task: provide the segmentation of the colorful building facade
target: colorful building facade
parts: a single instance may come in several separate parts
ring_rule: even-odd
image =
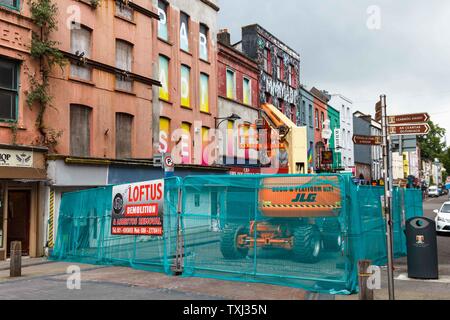
[[[159,14],[159,21],[155,21],[153,25],[157,33],[155,60],[159,65],[159,79],[162,85],[156,98],[160,101],[154,111],[155,117],[159,117],[159,125],[153,126],[154,135],[159,134],[159,153],[171,153],[176,163],[204,166],[211,165],[211,159],[204,155],[203,151],[211,139],[211,129],[215,129],[215,118],[218,112],[217,103],[217,16],[219,9],[216,1],[207,1],[195,0],[191,1],[177,0],[166,1],[158,0],[156,9]]]

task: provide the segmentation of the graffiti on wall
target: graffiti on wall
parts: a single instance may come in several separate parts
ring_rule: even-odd
[[[262,89],[273,97],[284,100],[286,103],[293,104],[298,104],[298,90],[291,87],[287,84],[281,81],[275,79],[271,77],[266,74],[261,75]]]

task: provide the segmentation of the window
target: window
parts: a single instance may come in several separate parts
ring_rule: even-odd
[[[18,73],[19,67],[18,63],[8,60],[0,59],[0,120],[5,121],[17,121],[18,92]]]
[[[130,43],[120,40],[116,40],[116,67],[120,69],[128,72],[132,72],[132,53],[133,47]],[[132,80],[130,80],[126,77],[122,75],[116,75],[116,89],[127,91],[132,91]]]
[[[295,109],[296,111],[296,106],[293,104],[290,105],[290,111],[291,109],[290,113],[292,122],[295,124],[296,124],[296,114]]]
[[[161,87],[159,89],[159,98],[166,101],[169,101],[170,97],[169,88],[169,60],[167,57],[160,55],[159,58],[159,79],[161,83]]]
[[[166,153],[170,152],[170,119],[162,117],[160,119],[160,125],[159,146],[159,152],[162,153]]]
[[[318,109],[315,109],[315,123],[316,129],[320,129],[319,114],[319,113]]]
[[[306,121],[306,103],[304,100],[301,107],[301,121],[302,125],[306,125],[307,124]]]
[[[83,157],[90,157],[90,128],[91,108],[85,106],[75,105],[70,105],[70,153],[72,156]]]
[[[324,126],[325,117],[323,112],[321,112],[321,117],[320,121],[321,119],[320,128],[322,128],[323,130]]]
[[[200,76],[200,111],[203,112],[209,113],[209,77],[207,74],[201,73]]]
[[[201,128],[202,140],[202,165],[206,165],[205,166],[209,165],[209,155],[207,151],[207,146],[208,146],[210,142],[209,139],[210,129],[207,127],[203,127]]]
[[[81,55],[85,58],[91,58],[92,31],[84,26],[81,26],[75,23],[72,23],[71,38],[71,54]],[[74,63],[72,63],[70,67],[70,75],[73,77],[89,81],[91,80],[92,74],[91,68],[81,65]]]
[[[158,37],[163,40],[167,41],[169,40],[168,33],[168,5],[165,1],[159,0],[158,3],[158,10],[159,18],[160,18],[158,22]]]
[[[185,51],[189,53],[189,16],[185,13],[181,12],[180,17],[180,48]]]
[[[276,62],[277,74],[277,78],[281,80],[282,78],[282,59],[278,56],[277,55]]]
[[[236,91],[235,74],[233,70],[227,69],[226,72],[226,88],[227,98],[232,99],[236,99]]]
[[[18,10],[19,10],[19,0],[0,0],[0,5],[3,6]]]
[[[251,80],[245,77],[243,79],[243,103],[247,105],[252,105],[252,97],[251,84]]]
[[[346,148],[346,130],[344,129],[342,129],[342,135],[341,144],[342,148]]]
[[[190,144],[191,138],[191,124],[187,122],[182,122],[181,127],[183,131],[183,133],[181,141],[182,144],[181,149],[182,163],[185,164],[190,164],[191,162],[191,142]]]
[[[200,207],[200,194],[195,194],[194,197],[194,203],[195,207],[198,207],[196,208]]]
[[[129,114],[123,113],[116,113],[116,130],[115,134],[116,148],[116,159],[128,159],[132,157],[132,152],[131,148],[132,144],[132,132],[133,116]]]
[[[266,48],[264,50],[264,71],[270,74],[272,73],[271,66],[271,57],[270,50]]]
[[[181,104],[182,106],[190,108],[191,107],[190,102],[190,69],[187,65],[182,65],[181,68]]]
[[[293,66],[290,64],[288,68],[288,82],[290,86],[293,86],[294,85],[293,80]]]
[[[116,15],[122,18],[132,21],[134,20],[134,10],[124,3],[124,2],[116,0]]]
[[[209,30],[207,26],[203,24],[200,24],[199,44],[199,51],[200,59],[207,61],[209,60],[208,54],[208,47],[209,43],[208,40],[208,36]]]

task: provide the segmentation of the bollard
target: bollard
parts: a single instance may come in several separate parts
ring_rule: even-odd
[[[21,265],[22,255],[21,242],[19,241],[12,241],[10,247],[10,277],[20,277],[21,275]]]
[[[369,260],[361,260],[359,261],[358,262],[358,267],[359,289],[359,300],[374,300],[374,294],[373,290],[369,289],[367,285],[368,280],[371,275],[372,277],[372,274],[367,273],[367,269],[371,266],[371,261]]]

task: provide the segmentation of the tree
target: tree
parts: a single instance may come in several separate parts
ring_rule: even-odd
[[[430,121],[428,123],[430,127],[430,131],[427,135],[418,137],[418,141],[421,151],[422,159],[433,161],[437,158],[441,159],[447,146],[442,140],[446,133],[445,129],[440,127],[436,124]]]

